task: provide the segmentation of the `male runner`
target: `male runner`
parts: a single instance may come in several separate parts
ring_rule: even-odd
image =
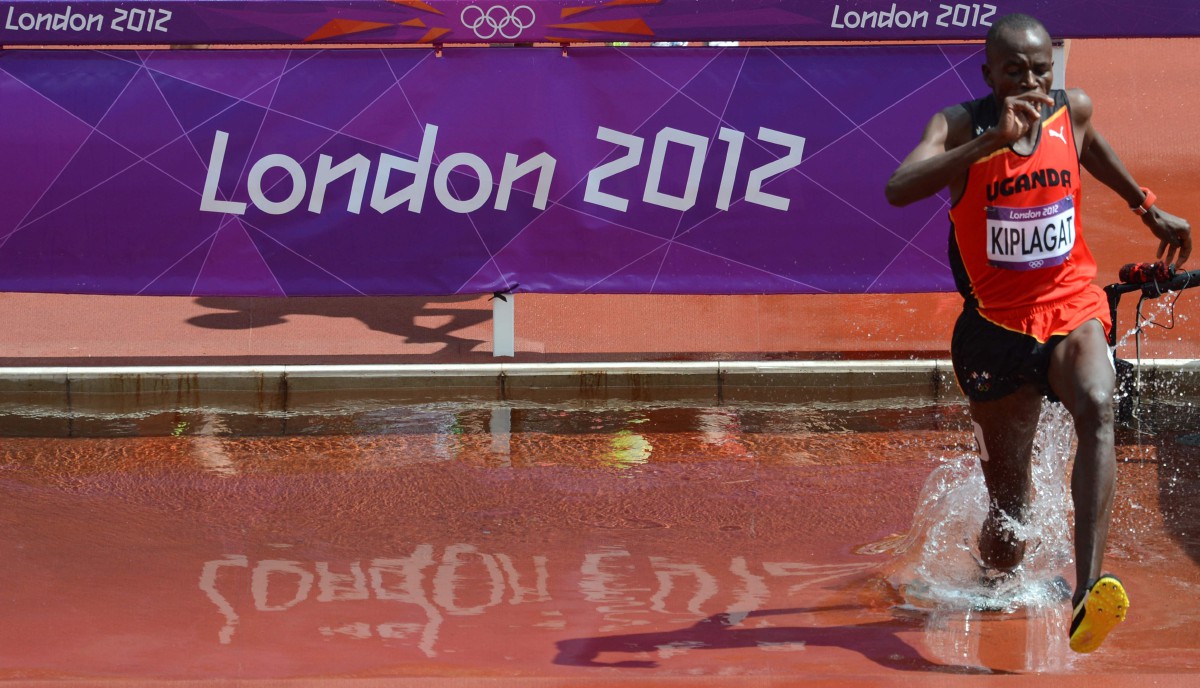
[[[1111,325],[1104,292],[1092,283],[1098,268],[1083,239],[1084,227],[1076,213],[1080,205],[1081,167],[1116,192],[1159,240],[1157,258],[1182,265],[1192,251],[1189,223],[1158,208],[1154,193],[1139,186],[1092,123],[1093,103],[1081,89],[1052,90],[1052,42],[1043,24],[1028,15],[1012,14],[998,19],[987,35],[983,78],[993,93],[980,99],[944,109],[929,120],[921,140],[893,174],[885,190],[890,203],[904,206],[948,188],[951,198],[949,256],[957,287],[966,301],[950,343],[956,378],[969,399],[991,505],[980,535],[979,554],[992,575],[1010,573],[1021,563],[1025,545],[1007,522],[1023,523],[1030,494],[1032,445],[1043,396],[1061,400],[1073,417],[1078,443],[1071,485],[1075,514],[1076,584],[1069,644],[1078,652],[1092,652],[1123,617],[1129,601],[1118,578],[1100,573],[1115,488],[1114,411],[1115,374],[1105,335]]]

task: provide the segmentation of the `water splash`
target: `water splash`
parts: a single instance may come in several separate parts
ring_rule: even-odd
[[[1160,300],[1150,300],[1140,303],[1137,311],[1138,321],[1117,338],[1114,354],[1124,352],[1124,362],[1118,361],[1118,379],[1117,402],[1118,420],[1125,426],[1135,431],[1138,436],[1153,436],[1162,430],[1150,408],[1174,404],[1191,406],[1186,394],[1180,390],[1177,376],[1158,370],[1149,372],[1143,380],[1143,348],[1153,335],[1165,337],[1169,331],[1188,319],[1185,314],[1175,312],[1176,302],[1181,292],[1166,292]],[[1170,359],[1175,354],[1169,343],[1160,341],[1158,345],[1167,347],[1162,351],[1156,351],[1157,357]]]
[[[1073,562],[1070,527],[1073,508],[1069,496],[1068,471],[1074,434],[1072,418],[1061,404],[1044,402],[1033,448],[1032,499],[1025,525],[1011,520],[1004,525],[1027,543],[1024,560],[1012,575],[988,579],[979,560],[978,537],[989,503],[978,456],[973,452],[945,457],[928,478],[921,493],[910,531],[894,543],[895,558],[886,567],[885,578],[902,595],[905,608],[918,611],[971,610],[1014,611],[1018,609],[1059,605],[1069,596],[1069,587],[1060,574]]]
[[[1116,345],[1118,351],[1133,338],[1135,344],[1140,344],[1141,337],[1157,330],[1165,332],[1172,330],[1179,323],[1185,322],[1189,319],[1186,314],[1176,312],[1176,304],[1182,292],[1167,291],[1159,299],[1150,299],[1140,302],[1137,311],[1137,321],[1122,334],[1118,338]],[[1165,354],[1169,358],[1173,354],[1169,349]]]

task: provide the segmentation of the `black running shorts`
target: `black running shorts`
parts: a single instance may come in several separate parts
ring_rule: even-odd
[[[1004,328],[985,319],[972,307],[966,306],[956,323],[952,338],[951,351],[954,370],[959,386],[970,399],[977,401],[987,401],[999,399],[1015,391],[1024,384],[1032,383],[1048,398],[1056,400],[1048,380],[1048,373],[1052,351],[1066,336],[1057,334],[1044,344],[1032,336]]]

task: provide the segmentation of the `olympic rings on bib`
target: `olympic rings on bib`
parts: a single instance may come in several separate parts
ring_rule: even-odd
[[[475,5],[470,5],[461,12],[460,19],[465,26],[473,31],[476,37],[482,40],[488,40],[498,35],[509,40],[516,39],[525,30],[533,26],[537,15],[529,5],[521,5],[511,9],[501,5],[495,5],[485,10]]]

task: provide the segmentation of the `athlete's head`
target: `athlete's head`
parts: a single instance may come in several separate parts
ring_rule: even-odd
[[[984,79],[999,101],[1009,96],[1035,90],[1048,95],[1052,84],[1053,55],[1051,38],[1043,25],[1036,18],[1022,14],[1009,14],[998,19],[989,30],[986,40],[986,62],[983,66]]]

